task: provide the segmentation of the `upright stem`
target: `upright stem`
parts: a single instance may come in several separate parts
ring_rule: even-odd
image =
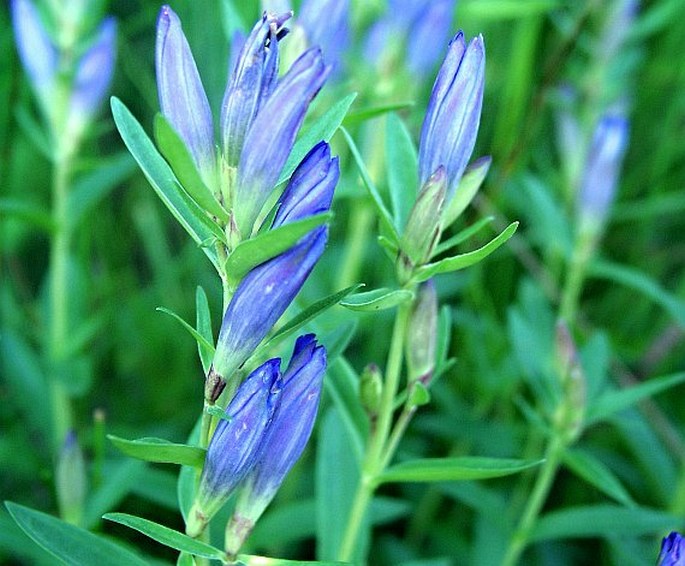
[[[52,408],[54,451],[58,453],[69,429],[71,428],[72,417],[69,397],[61,378],[57,373],[64,360],[65,343],[68,337],[68,287],[69,253],[71,236],[68,224],[68,183],[70,168],[69,156],[58,150],[52,179],[53,215],[55,230],[50,245],[50,321],[49,356],[53,367],[49,383]]]
[[[559,315],[567,324],[572,325],[576,315],[581,292],[585,278],[587,266],[591,258],[597,235],[593,227],[588,225],[581,221],[578,235],[575,241],[571,259],[568,266],[568,270],[559,308]]]
[[[411,309],[411,303],[406,303],[399,306],[395,321],[386,369],[385,380],[376,427],[367,446],[360,479],[350,512],[347,525],[339,551],[339,560],[348,561],[352,559],[360,530],[375,488],[378,476],[382,473],[384,466],[384,453],[392,423],[394,403],[400,380],[403,356],[403,349],[408,320]]]
[[[509,544],[502,566],[515,566],[527,544],[531,531],[548,494],[557,471],[561,455],[564,448],[564,442],[559,434],[555,434],[547,448],[544,462],[539,470],[532,492],[518,526]]]

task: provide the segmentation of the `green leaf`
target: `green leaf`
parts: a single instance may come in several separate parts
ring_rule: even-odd
[[[478,159],[467,167],[463,176],[460,181],[443,217],[443,226],[448,227],[455,221],[468,206],[476,195],[484,180],[488,172],[491,162],[491,157],[484,157]]]
[[[399,242],[399,237],[394,225],[392,217],[385,206],[379,193],[372,181],[356,145],[353,139],[344,127],[341,127],[341,131],[350,149],[358,169],[364,185],[372,199],[377,210],[382,227],[385,233],[385,237],[391,236],[388,238],[397,246]]]
[[[119,566],[123,564],[135,566],[144,566],[148,563],[136,555],[111,541],[100,537],[83,529],[64,522],[54,517],[32,509],[8,501],[5,504],[12,517],[24,532],[36,543],[52,555],[69,565],[80,566],[91,566],[95,563],[99,566]]]
[[[162,154],[170,165],[174,173],[183,187],[199,206],[216,217],[225,224],[229,218],[228,212],[221,205],[204,182],[189,151],[181,138],[165,117],[158,113],[154,120],[154,132],[157,143]]]
[[[604,493],[618,502],[626,506],[631,507],[635,505],[632,499],[621,483],[610,470],[598,459],[589,453],[580,449],[568,450],[564,452],[563,459],[566,466],[582,479],[596,487]]]
[[[432,257],[436,257],[446,252],[452,248],[460,244],[469,239],[486,227],[495,219],[492,215],[479,220],[471,226],[459,232],[447,240],[446,240],[438,245],[432,255]]]
[[[201,468],[204,463],[206,450],[195,446],[173,443],[167,440],[158,438],[144,438],[133,440],[128,440],[112,435],[107,435],[108,439],[122,452],[127,455],[144,461],[162,463],[167,463],[191,466]]]
[[[103,516],[104,519],[121,524],[135,530],[164,545],[175,549],[182,552],[186,552],[193,555],[217,560],[228,561],[224,552],[208,544],[190,537],[184,534],[146,519],[123,513],[108,513]]]
[[[12,198],[2,198],[0,201],[0,218],[5,217],[13,217],[30,224],[41,229],[47,233],[52,233],[55,229],[56,225],[51,215],[47,212],[39,208],[34,204],[23,200]]]
[[[658,533],[678,528],[682,523],[678,517],[664,512],[642,507],[629,508],[613,505],[599,505],[570,508],[546,514],[539,519],[531,534],[531,540],[536,541],[565,538],[636,536]]]
[[[359,377],[345,357],[340,356],[337,360],[329,365],[324,383],[325,391],[331,398],[345,427],[349,434],[349,440],[354,452],[357,461],[362,462],[365,440],[368,436],[368,418],[359,401]]]
[[[624,410],[645,399],[672,387],[685,382],[685,372],[666,376],[662,376],[629,388],[616,391],[612,391],[602,394],[588,409],[586,423],[589,424],[604,420],[610,416],[620,411]]]
[[[481,479],[500,477],[520,472],[540,464],[541,460],[502,459],[483,457],[459,457],[455,458],[435,458],[411,460],[390,467],[377,478],[377,483],[398,482],[426,482],[455,481]]]
[[[358,94],[350,93],[330,107],[322,116],[318,118],[308,127],[303,130],[295,143],[282,172],[277,185],[289,179],[296,168],[312,147],[321,141],[329,141],[340,126],[352,103]]]
[[[271,230],[264,232],[253,238],[240,243],[226,260],[225,271],[231,283],[235,285],[254,267],[288,250],[313,229],[331,219],[333,213],[325,212],[283,225]]]
[[[415,294],[412,291],[404,289],[393,289],[381,288],[365,292],[351,295],[344,300],[340,302],[341,306],[356,311],[369,312],[389,309],[412,300]]]
[[[394,112],[387,116],[386,131],[386,147],[388,184],[394,217],[394,226],[400,234],[403,230],[410,211],[416,199],[419,181],[418,174],[418,161],[417,152],[409,132],[403,122]]]
[[[204,340],[203,342],[198,341],[198,350],[205,375],[207,374],[211,365],[214,353],[214,347],[212,346],[214,339],[211,322],[211,315],[207,297],[202,286],[197,286],[196,291],[196,323],[197,331]]]
[[[298,331],[302,327],[310,321],[332,307],[338,304],[344,298],[363,286],[363,284],[355,284],[317,301],[306,308],[280,328],[262,347],[269,347]]]
[[[133,172],[136,168],[136,163],[128,152],[123,151],[109,159],[99,161],[96,169],[90,173],[77,179],[69,192],[67,208],[69,212],[68,219],[70,228],[74,229],[86,215],[90,211],[116,187],[125,181]]]
[[[198,344],[198,346],[210,352],[211,353],[212,358],[215,350],[213,345],[207,339],[188,323],[171,310],[164,307],[157,307],[156,310],[163,313],[167,314],[176,320],[194,337]]]
[[[666,310],[669,314],[680,326],[685,328],[685,302],[665,290],[657,283],[645,274],[633,269],[620,265],[604,261],[595,261],[590,266],[590,272],[592,276],[610,280],[639,291]]]
[[[50,161],[54,161],[53,149],[53,145],[48,134],[28,111],[25,106],[19,106],[16,110],[15,114],[18,124],[30,140],[41,153]]]
[[[122,102],[113,96],[111,102],[113,117],[124,142],[157,194],[177,220],[203,250],[218,270],[220,268],[216,251],[210,246],[203,245],[202,243],[217,239],[224,242],[225,236],[222,231],[188,195],[181,186],[163,157],[159,154],[139,123]]]
[[[406,102],[390,103],[366,108],[356,111],[348,113],[343,122],[343,127],[350,128],[366,121],[384,114],[400,110],[404,110],[413,107],[415,103],[411,100]]]
[[[434,263],[428,264],[418,269],[415,274],[413,279],[418,282],[424,281],[438,274],[460,270],[480,262],[495,251],[511,238],[518,226],[518,222],[513,222],[508,227],[492,240],[480,248],[476,250],[441,260]]]

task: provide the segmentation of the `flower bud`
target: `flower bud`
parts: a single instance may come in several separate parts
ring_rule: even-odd
[[[274,414],[273,422],[263,440],[254,467],[248,472],[238,497],[233,515],[226,527],[226,550],[229,556],[235,556],[260,516],[273,498],[288,472],[300,457],[312,431],[318,407],[323,377],[326,367],[326,349],[317,345],[314,334],[298,337],[289,366],[284,374],[279,405]]]
[[[282,254],[255,267],[240,283],[225,313],[220,331],[213,363],[214,371],[220,376],[227,379],[242,365],[268,333],[290,304],[300,289],[323,252],[327,237],[327,230],[324,226],[315,229],[301,240],[297,245]]]
[[[441,234],[441,220],[445,200],[447,179],[444,167],[440,166],[430,178],[424,183],[410,212],[400,246],[400,254],[398,268],[400,272],[400,279],[405,281],[409,279],[414,268],[428,262]]]
[[[360,377],[360,388],[359,392],[361,404],[372,419],[376,417],[381,402],[383,385],[382,375],[380,369],[376,364],[373,363],[366,366]]]
[[[422,129],[419,150],[419,180],[424,183],[441,165],[445,167],[448,180],[446,201],[450,201],[453,196],[474,149],[479,125],[482,104],[485,66],[485,51],[482,36],[477,36],[467,46],[461,31],[450,42],[447,55],[441,67],[433,87]]]
[[[75,433],[72,429],[67,435],[58,457],[55,482],[60,515],[68,522],[74,524],[80,524],[87,490],[87,482],[84,458]]]
[[[433,281],[428,279],[419,289],[418,296],[412,311],[406,338],[406,350],[409,382],[420,381],[426,386],[430,384],[435,366],[437,342],[438,308],[437,295]]]
[[[208,448],[197,495],[188,517],[186,531],[189,536],[197,537],[215,514],[223,505],[254,464],[262,442],[274,415],[279,399],[281,386],[280,367],[280,359],[271,359],[251,373],[241,385],[225,411],[227,418],[219,421]]]
[[[563,397],[555,416],[555,423],[557,427],[566,437],[568,442],[575,441],[582,431],[585,416],[586,404],[586,379],[578,355],[575,343],[566,324],[561,320],[556,327],[556,350]]]
[[[679,532],[672,532],[666,537],[662,539],[661,550],[658,559],[657,566],[682,566],[685,562],[685,539]]]
[[[332,74],[338,74],[341,69],[343,54],[349,45],[350,37],[349,23],[350,11],[350,0],[303,0],[296,22],[304,29],[308,45],[312,46],[317,45],[322,49],[324,60],[332,69]]]

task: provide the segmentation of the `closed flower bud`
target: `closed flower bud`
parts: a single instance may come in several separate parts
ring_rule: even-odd
[[[279,206],[273,221],[273,228],[277,227],[328,211],[330,208],[334,192],[339,176],[339,166],[337,157],[331,158],[329,145],[325,142],[320,142],[307,154],[291,177],[288,185],[279,200]]]
[[[485,66],[485,51],[482,36],[475,37],[467,46],[461,31],[450,43],[447,55],[441,67],[433,87],[422,129],[419,150],[419,180],[424,183],[441,165],[445,167],[448,180],[446,201],[451,200],[474,149],[480,118],[482,104]]]
[[[556,329],[556,346],[557,360],[561,382],[562,399],[555,416],[555,423],[559,431],[563,433],[569,442],[575,441],[582,431],[584,423],[586,407],[586,380],[576,347],[567,325],[563,322],[558,322]]]
[[[614,199],[618,177],[628,142],[628,123],[626,117],[619,113],[613,113],[604,116],[597,125],[585,166],[578,199],[578,207],[581,218],[602,225]]]
[[[55,482],[60,515],[68,522],[74,524],[80,524],[87,490],[87,484],[85,464],[83,454],[74,431],[68,432],[58,458]]]
[[[416,302],[415,302],[408,327],[406,347],[408,370],[408,382],[420,381],[426,386],[430,384],[435,366],[437,339],[438,313],[437,293],[431,279],[421,285]]]
[[[423,265],[428,262],[441,234],[441,219],[445,202],[447,179],[444,167],[440,166],[430,178],[424,183],[410,212],[400,246],[399,267],[401,280],[408,280],[414,267]]]
[[[359,393],[361,404],[368,414],[372,419],[376,417],[381,402],[383,385],[382,375],[380,369],[377,365],[372,363],[366,366],[360,377]]]
[[[280,255],[254,268],[240,283],[225,313],[220,331],[213,363],[214,371],[227,380],[245,361],[264,338],[285,311],[301,288],[311,271],[323,252],[327,238],[327,228],[319,227],[303,238],[297,245]]]
[[[210,187],[215,187],[216,163],[212,115],[209,103],[187,40],[183,32],[179,18],[169,6],[163,6],[158,17],[156,51],[156,70],[159,100],[162,113],[178,133],[192,155],[205,183]]]
[[[661,549],[658,559],[657,566],[681,566],[685,565],[685,539],[679,532],[672,532],[662,540]]]
[[[330,65],[334,74],[339,74],[342,64],[342,57],[349,44],[350,38],[349,22],[350,12],[350,0],[304,0],[298,13],[297,22],[304,30],[308,45],[321,47],[325,63]]]
[[[186,528],[187,535],[195,537],[199,535],[214,515],[223,505],[253,466],[278,404],[281,388],[280,359],[271,359],[257,369],[242,383],[225,411],[227,419],[220,420],[209,444],[196,499],[190,511]]]
[[[259,454],[253,468],[248,472],[238,497],[233,515],[226,527],[226,551],[231,556],[235,556],[257,520],[275,495],[285,477],[302,453],[312,431],[318,407],[323,377],[326,367],[326,351],[323,346],[318,346],[314,334],[298,337],[289,366],[284,374],[280,401],[271,425],[261,444]]]

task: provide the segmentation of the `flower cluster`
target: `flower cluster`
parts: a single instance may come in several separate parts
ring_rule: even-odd
[[[303,52],[282,78],[278,78],[279,58],[279,41],[288,33],[284,25],[292,13],[279,14],[264,13],[244,42],[226,89],[221,107],[220,126],[220,152],[216,150],[211,109],[194,60],[177,15],[165,5],[159,15],[156,55],[157,82],[162,113],[183,140],[191,154],[202,179],[231,217],[227,227],[228,242],[233,244],[250,237],[257,227],[256,222],[277,182],[311,101],[323,85],[331,69],[324,64],[320,48],[313,47]]]
[[[273,498],[286,475],[302,453],[312,430],[318,406],[323,376],[326,368],[326,349],[317,344],[314,334],[298,337],[289,365],[284,373],[280,373],[280,359],[271,359],[258,368],[243,382],[226,410],[226,419],[219,422],[209,446],[197,496],[188,518],[187,533],[197,537],[231,494],[238,491],[239,495],[234,514],[227,527],[226,548],[230,555],[235,555],[257,520]]]

